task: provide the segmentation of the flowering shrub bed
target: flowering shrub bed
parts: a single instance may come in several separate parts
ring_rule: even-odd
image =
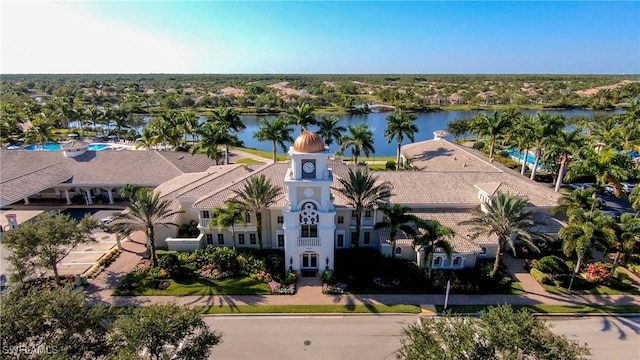
[[[255,279],[259,281],[264,283],[268,283],[272,281],[272,276],[268,273],[264,271],[259,271],[259,272],[251,274],[250,277]]]
[[[274,281],[270,281],[269,284],[272,294],[283,295],[291,295],[295,294],[296,289],[296,285],[294,283],[292,284],[287,285],[283,286],[281,283]]]
[[[585,277],[589,282],[596,283],[600,283],[608,279],[611,275],[612,265],[607,263],[600,262],[596,262],[588,265],[586,269]]]
[[[390,280],[382,280],[382,278],[378,277],[377,277],[373,279],[373,283],[377,286],[387,288],[400,286],[400,280],[396,279]]]
[[[207,264],[202,267],[199,275],[201,278],[218,280],[226,278],[234,275],[232,271],[230,270],[225,271],[221,271],[220,268],[215,265],[211,264]]]
[[[344,294],[346,289],[347,285],[343,283],[337,283],[334,285],[323,283],[323,294],[338,295]]]

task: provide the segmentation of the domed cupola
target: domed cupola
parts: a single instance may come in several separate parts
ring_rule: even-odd
[[[75,157],[81,155],[87,151],[89,144],[85,142],[78,140],[72,140],[67,142],[62,145],[62,149],[66,157]]]
[[[325,151],[325,144],[320,136],[313,132],[305,131],[297,137],[293,145],[293,150],[297,152],[304,153],[317,153]]]

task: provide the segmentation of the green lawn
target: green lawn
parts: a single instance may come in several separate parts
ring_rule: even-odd
[[[352,294],[444,294],[444,290],[437,288],[433,288],[423,287],[419,288],[413,287],[387,288],[383,288],[373,285],[368,286],[351,287],[347,288],[347,293]],[[484,294],[507,294],[518,295],[526,293],[519,282],[512,282],[509,288],[499,289],[501,290],[485,291],[478,292]]]
[[[258,161],[251,158],[243,158],[238,160],[234,163],[239,164],[262,164],[263,162]]]
[[[270,151],[266,151],[254,149],[252,148],[234,147],[234,149],[236,149],[255,155],[263,157],[266,159],[272,159],[274,154]],[[284,154],[279,154],[278,152],[277,156],[277,160],[280,161],[286,161],[288,158],[288,156]]]
[[[597,306],[575,305],[568,306],[554,305],[512,305],[513,308],[517,310],[525,308],[535,313],[640,313],[640,305],[609,305]],[[477,313],[493,305],[453,305],[448,308],[454,313]],[[443,311],[443,306],[439,305],[436,305],[436,309],[439,313]]]
[[[203,296],[218,295],[266,295],[271,294],[268,284],[262,283],[254,279],[247,277],[241,278],[232,277],[221,280],[209,280],[197,278],[191,278],[172,280],[168,280],[171,284],[167,290],[161,290],[142,286],[142,285],[130,291],[122,291],[118,290],[114,291],[114,295],[143,296],[178,296],[199,295]]]
[[[214,306],[202,307],[202,313],[209,314],[224,314],[247,313],[313,313],[317,314],[324,313],[421,313],[420,307],[416,305],[375,305],[370,305],[240,305],[236,306],[232,305]]]
[[[632,288],[628,290],[621,290],[612,288],[604,285],[600,285],[595,287],[591,289],[581,290],[572,290],[570,291],[564,288],[551,285],[543,284],[543,287],[548,293],[558,295],[566,295],[570,294],[579,295],[640,295],[640,291],[636,288]]]

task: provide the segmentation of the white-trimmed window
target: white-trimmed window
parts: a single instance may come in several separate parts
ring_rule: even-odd
[[[443,261],[442,257],[438,256],[434,258],[434,262],[433,263],[434,267],[438,267],[442,266],[442,259]]]
[[[219,245],[223,245],[225,244],[224,239],[224,234],[217,234],[218,243]]]
[[[372,216],[372,212],[373,214],[372,210],[368,209],[367,208],[364,212],[364,217],[367,218],[371,218]]]
[[[402,253],[402,248],[400,247],[396,247],[395,250],[395,254],[397,255],[401,255]]]
[[[282,224],[284,223],[284,219],[283,216],[277,216],[277,222],[278,224]]]
[[[339,224],[343,224],[344,222],[344,216],[338,216],[337,219],[337,223]]]
[[[203,211],[201,211],[201,218],[210,218],[210,212],[207,210]]]
[[[283,248],[284,246],[284,234],[280,233],[278,233],[277,236],[277,245],[279,248]]]
[[[453,261],[453,266],[460,266],[462,262],[462,257],[461,257],[457,256],[459,257],[455,257]]]
[[[244,245],[245,243],[245,234],[238,234],[238,242],[240,245]]]
[[[250,235],[249,233],[249,237],[250,243],[251,245],[255,245],[256,243],[256,234],[251,233]]]
[[[370,243],[371,237],[371,233],[369,231],[365,231],[364,234],[364,245],[369,245]]]
[[[251,213],[249,212],[245,212],[245,222],[248,223],[246,224],[251,223]]]
[[[206,234],[206,241],[208,245],[213,245],[213,234]]]

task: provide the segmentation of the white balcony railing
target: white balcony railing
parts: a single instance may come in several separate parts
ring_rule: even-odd
[[[302,247],[318,247],[321,245],[320,238],[312,238],[307,237],[303,238],[298,238],[297,246]]]
[[[208,226],[208,224],[211,219],[207,218],[205,219],[200,219],[200,221],[199,226],[203,228],[207,228]]]

